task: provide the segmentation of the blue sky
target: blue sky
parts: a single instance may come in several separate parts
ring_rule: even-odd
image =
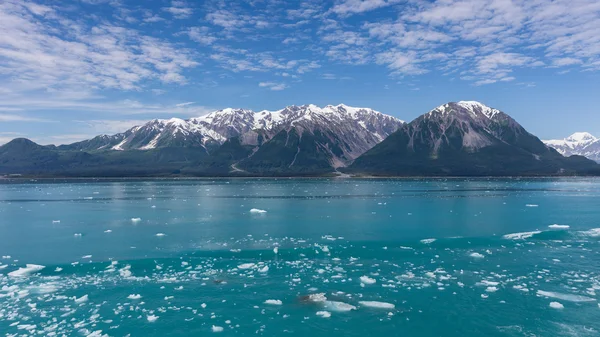
[[[588,131],[600,137],[600,6],[597,0],[356,0],[306,1],[270,0],[205,1],[79,0],[50,1],[6,0],[0,1],[0,144],[16,137],[27,137],[41,143],[68,143],[103,133],[116,133],[153,118],[190,117],[227,107],[276,110],[290,104],[340,104],[369,107],[408,121],[448,101],[477,100],[506,112],[540,138],[563,138],[576,131]]]

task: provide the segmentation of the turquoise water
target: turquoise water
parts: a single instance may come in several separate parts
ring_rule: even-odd
[[[406,336],[597,336],[600,331],[598,296],[600,282],[600,179],[476,180],[309,179],[253,180],[80,181],[0,182],[0,336],[192,336],[217,335]]]

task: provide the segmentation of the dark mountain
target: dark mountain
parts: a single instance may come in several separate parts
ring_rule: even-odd
[[[452,176],[551,175],[600,174],[600,166],[582,156],[565,157],[528,132],[507,114],[474,101],[444,104],[408,124],[369,109],[353,108],[343,105],[320,108],[313,105],[287,107],[283,110],[254,112],[240,109],[220,110],[203,117],[190,119],[154,120],[114,136],[99,136],[82,142],[58,146],[42,146],[26,139],[16,139],[0,147],[0,174],[21,174],[39,176],[210,176],[304,176],[329,175],[339,171],[360,175],[405,176]]]
[[[477,102],[459,102],[445,104],[403,126],[385,140],[357,158],[347,171],[353,173],[392,176],[416,175],[455,176],[547,175],[557,175],[581,173],[589,173],[599,168],[595,163],[582,157],[576,156],[566,158],[527,131],[507,114]]]

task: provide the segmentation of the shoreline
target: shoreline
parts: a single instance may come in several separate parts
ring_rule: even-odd
[[[600,178],[598,175],[593,175],[535,176],[368,176],[363,176],[200,176],[196,177],[190,176],[141,176],[99,177],[93,177],[47,176],[32,176],[12,177],[0,176],[0,183],[11,181],[33,181],[70,180],[76,181],[79,180],[84,180],[88,181],[93,180],[102,181],[137,180],[141,181],[146,180],[212,180],[227,180],[231,179],[238,180],[275,180],[304,179],[308,180],[317,179],[361,180],[366,179],[371,179],[418,180],[424,179],[439,180],[479,180],[502,179],[512,179],[516,180],[523,179],[533,180],[552,179],[587,179]]]

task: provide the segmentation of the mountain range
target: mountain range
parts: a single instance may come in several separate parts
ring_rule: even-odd
[[[586,157],[597,162],[600,162],[600,139],[586,132],[577,132],[566,138],[561,140],[544,140],[545,144],[554,148],[560,153],[565,156],[578,155]]]
[[[579,155],[566,157],[528,132],[507,114],[477,102],[462,101],[444,104],[408,123],[368,108],[355,108],[343,104],[320,107],[313,105],[291,106],[275,111],[255,111],[230,108],[216,111],[202,117],[187,119],[154,120],[115,135],[103,135],[72,144],[43,146],[23,138],[15,139],[0,147],[0,174],[16,174],[40,176],[313,176],[339,174],[394,176],[545,175],[598,174],[600,165]]]

